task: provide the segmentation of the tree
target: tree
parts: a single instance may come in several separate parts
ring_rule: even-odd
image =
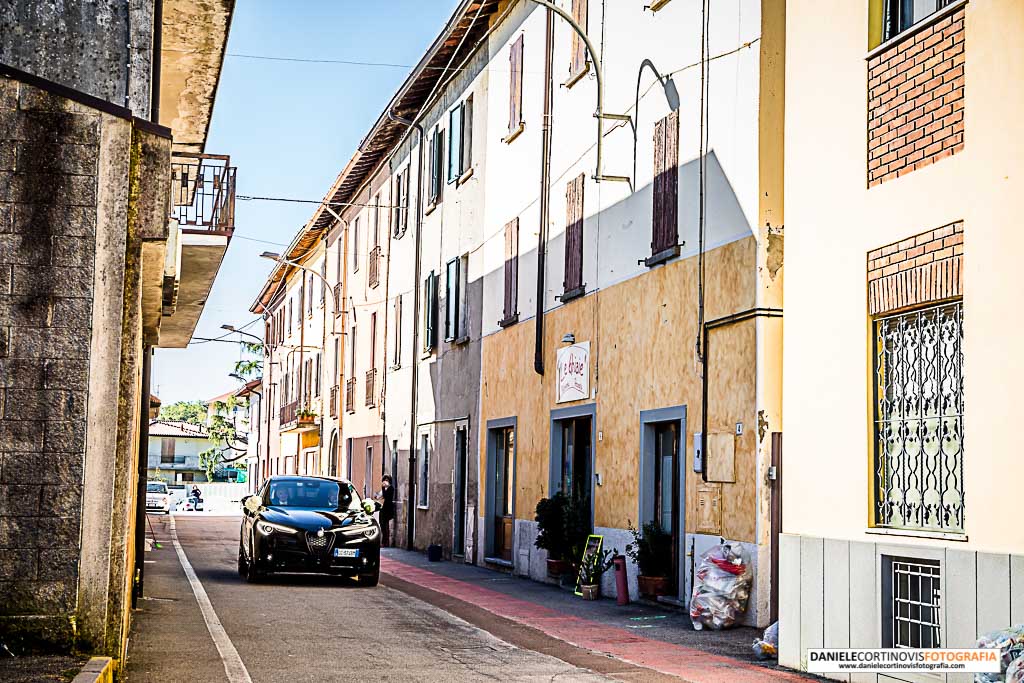
[[[205,424],[207,416],[207,405],[200,401],[179,401],[166,406],[162,406],[159,415],[160,419],[168,420],[183,421],[191,424],[200,425]]]
[[[204,451],[199,454],[200,465],[205,470],[208,481],[213,481],[213,477],[217,468],[224,460],[224,454],[226,450],[240,450],[231,444],[236,440],[237,432],[234,422],[229,417],[236,407],[245,407],[248,403],[246,399],[239,399],[231,395],[225,402],[215,401],[210,404],[210,414],[207,424],[207,428],[213,447]]]
[[[255,356],[255,358],[241,359],[235,363],[234,373],[243,378],[248,379],[254,375],[260,376],[262,373],[264,349],[263,344],[252,342],[240,341],[242,352]]]

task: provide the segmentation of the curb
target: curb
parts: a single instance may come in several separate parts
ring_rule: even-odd
[[[75,677],[71,683],[113,683],[114,677],[114,662],[112,658],[108,657],[92,657]]]

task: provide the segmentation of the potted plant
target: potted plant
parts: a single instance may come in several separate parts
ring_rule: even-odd
[[[664,531],[657,520],[644,523],[639,531],[630,524],[629,529],[633,536],[634,542],[626,546],[626,554],[637,564],[639,571],[638,579],[639,591],[642,595],[654,597],[667,594],[670,586],[669,574],[671,570],[672,562],[671,554],[672,548],[671,535]]]
[[[566,557],[568,549],[566,541],[566,510],[568,503],[567,497],[560,491],[549,498],[544,498],[539,501],[535,510],[535,520],[538,524],[538,535],[534,543],[537,548],[548,551],[547,565],[548,576],[556,578],[570,571],[571,566]]]
[[[297,422],[301,425],[310,425],[314,423],[317,417],[315,412],[308,409],[302,409],[297,412]]]
[[[599,556],[592,557],[592,561],[583,564],[580,571],[580,592],[584,600],[595,600],[600,597],[601,589],[601,577],[612,566],[614,556],[618,554],[617,549],[603,551]]]

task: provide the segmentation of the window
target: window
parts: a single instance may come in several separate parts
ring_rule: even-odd
[[[584,289],[583,280],[583,223],[584,189],[585,175],[581,173],[578,177],[568,183],[566,193],[566,209],[567,213],[566,224],[564,277],[562,301],[581,295]]]
[[[399,448],[399,444],[398,440],[392,440],[391,461],[391,468],[390,473],[393,479],[392,484],[396,494],[397,499],[398,488],[397,485]]]
[[[350,344],[349,348],[350,352],[349,365],[349,370],[348,377],[354,380],[355,378],[357,368],[356,363],[357,353],[356,355],[357,333],[357,329],[355,324],[353,324],[350,331]]]
[[[874,526],[962,533],[964,528],[963,445],[963,310],[961,301],[945,304],[880,318],[875,321],[875,457]]]
[[[444,182],[443,177],[444,155],[444,133],[440,125],[437,125],[434,130],[431,141],[430,156],[430,164],[431,170],[428,196],[430,204],[436,204],[440,202],[442,198],[443,188]]]
[[[509,142],[516,137],[523,127],[522,109],[523,61],[524,34],[520,35],[512,45],[510,51],[509,119],[508,136],[504,141]]]
[[[399,205],[392,212],[392,227],[393,235],[397,238],[402,236],[406,231],[408,226],[409,204],[409,166],[406,166],[402,171],[395,176],[394,201]]]
[[[574,80],[585,73],[588,66],[586,48],[585,43],[577,32],[573,30],[572,35],[570,74],[570,80]],[[586,0],[572,0],[572,14],[573,18],[585,32],[587,31],[588,9]]]
[[[320,305],[322,306],[325,304],[326,296],[327,268],[327,258],[326,252],[320,266]]]
[[[466,286],[468,255],[464,255],[451,260],[447,263],[445,341],[452,342],[458,342],[468,337],[466,302]]]
[[[955,0],[884,0],[883,31],[883,40],[889,40],[935,12],[951,4]]]
[[[161,439],[161,464],[174,464],[175,454],[176,439],[165,437]]]
[[[314,276],[311,272],[308,276],[308,286],[305,294],[307,302],[307,314],[312,316],[313,308],[313,301],[314,297],[313,293],[314,289]]]
[[[422,508],[428,507],[429,495],[428,496],[429,480],[429,436],[426,434],[421,435],[420,458],[419,476],[418,499],[418,506]]]
[[[371,249],[375,248],[379,245],[380,201],[380,194],[378,193],[374,198],[372,207],[370,208],[371,214],[371,244],[370,242]]]
[[[370,314],[370,352],[369,356],[370,360],[369,364],[371,369],[376,367],[377,328],[377,312],[375,311]]]
[[[288,305],[288,330],[290,333],[293,329],[293,310],[294,296],[289,298]]]
[[[941,648],[941,567],[939,561],[904,557],[893,557],[882,555],[882,584],[883,595],[882,606],[882,645],[886,648]]]
[[[438,290],[438,277],[432,270],[424,282],[424,351],[430,351],[436,346],[437,328]]]
[[[334,342],[333,365],[333,374],[330,382],[333,387],[339,381],[340,370],[340,339],[335,337]]]
[[[470,97],[450,111],[449,118],[448,182],[451,183],[456,181],[471,168],[472,138],[472,97]]]
[[[352,271],[357,273],[359,262],[359,249],[360,227],[360,217],[356,217],[352,224],[352,242],[351,246],[352,262]]]
[[[392,365],[396,368],[401,366],[402,317],[402,295],[397,295],[394,300],[393,309],[394,332]]]
[[[320,397],[322,394],[321,379],[322,381],[321,357],[319,353],[315,356],[314,369],[314,396]]]
[[[518,317],[517,304],[518,285],[519,231],[519,221],[518,217],[505,225],[505,251],[504,274],[504,298],[503,319],[499,322],[502,326],[510,324],[516,321]]]
[[[655,124],[654,137],[654,172],[651,258],[647,260],[647,265],[653,265],[678,254],[678,220],[677,215],[678,193],[678,129],[679,125],[678,112],[673,112]]]
[[[365,460],[365,474],[363,490],[363,496],[366,497],[370,496],[373,492],[374,481],[373,474],[373,447],[370,443],[366,445]]]

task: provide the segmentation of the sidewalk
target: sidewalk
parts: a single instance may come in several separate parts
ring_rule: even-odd
[[[724,681],[739,683],[821,680],[779,668],[775,661],[761,662],[755,659],[750,645],[761,632],[751,628],[737,628],[718,632],[693,630],[688,613],[637,603],[620,608],[613,600],[584,601],[566,589],[465,564],[452,562],[430,563],[423,554],[399,549],[385,549],[381,571],[397,579],[470,604],[578,647],[600,653],[643,667],[698,683]]]

